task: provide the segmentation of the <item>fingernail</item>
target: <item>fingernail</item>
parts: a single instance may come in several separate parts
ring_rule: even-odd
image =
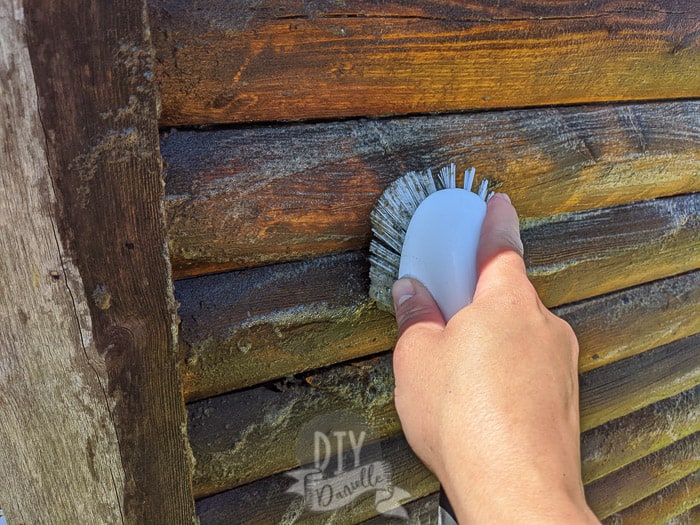
[[[496,193],[493,195],[493,199],[501,199],[509,203],[510,204],[511,202],[510,197],[505,193]]]
[[[415,288],[411,280],[406,278],[402,278],[397,280],[392,287],[392,294],[396,307],[400,306],[404,302],[412,297],[416,294]]]

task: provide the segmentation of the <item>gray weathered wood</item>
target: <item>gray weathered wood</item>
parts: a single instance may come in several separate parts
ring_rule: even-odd
[[[44,131],[40,122],[35,83],[25,36],[27,26],[19,0],[0,0],[0,179],[0,411],[0,503],[11,523],[122,523],[126,475],[122,463],[110,401],[105,395],[108,382],[107,370],[92,338],[88,302],[75,264],[57,236],[55,209],[56,199],[46,155]]]
[[[391,316],[376,310],[368,296],[368,266],[365,253],[353,252],[307,261],[283,264],[176,281],[176,296],[181,305],[180,349],[183,355],[182,369],[186,399],[193,400],[249,386],[293,374],[390,349],[395,342],[395,319]],[[700,272],[691,272],[557,308],[554,312],[563,317],[574,327],[580,344],[579,370],[586,371],[687,336],[700,332]]]
[[[0,313],[2,317],[0,372],[3,388],[0,397],[0,503],[13,523],[192,523],[194,516],[184,410],[175,353],[177,339],[174,298],[163,225],[163,191],[158,150],[157,101],[153,80],[150,35],[143,0],[83,3],[72,1],[28,0],[24,2],[0,1],[2,73],[1,135],[0,246]]]
[[[193,480],[195,495],[201,497],[292,468],[298,464],[295,446],[298,433],[304,424],[319,414],[345,410],[360,414],[381,438],[398,435],[400,427],[393,403],[393,378],[391,366],[391,356],[387,354],[373,359],[331,367],[287,380],[195,402],[188,405],[189,415],[188,425],[191,444],[197,461]],[[691,388],[700,383],[700,363],[697,359],[698,334],[588,372],[581,376],[581,429],[585,431]],[[692,424],[680,417],[679,426]]]
[[[356,502],[331,515],[327,513],[319,514],[304,513],[304,505],[300,498],[285,491],[291,486],[292,478],[284,472],[199,500],[197,507],[198,514],[203,524],[241,523],[252,524],[263,522],[279,524],[288,523],[290,515],[301,516],[298,522],[319,524],[331,522],[344,523],[355,523],[377,514],[369,502]],[[620,480],[624,479],[626,475],[608,471],[610,478],[603,477],[601,483],[611,489],[624,492],[622,502],[628,502],[648,498],[650,493],[676,476],[680,477],[694,464],[688,454],[689,446],[662,447],[650,450],[639,448],[628,451],[629,440],[638,437],[633,434],[638,430],[637,418],[647,419],[648,415],[645,410],[622,417],[619,421],[621,427],[614,431],[616,445],[608,449],[601,449],[599,458],[584,457],[582,464],[584,475],[606,460],[615,465],[614,470],[643,481],[644,474],[657,473],[665,477],[661,484],[655,481],[651,483],[641,482],[633,486],[620,488]],[[392,466],[392,484],[407,491],[411,494],[408,505],[409,516],[415,515],[411,523],[421,523],[437,503],[431,495],[437,488],[437,482],[415,456],[403,438],[399,436],[382,442],[381,446],[382,458]],[[592,493],[590,503],[597,508],[604,508],[611,497],[599,486]],[[661,412],[679,401],[678,397],[657,404],[657,410]],[[582,434],[582,441],[595,440],[595,429]],[[683,440],[688,434],[681,432],[671,438],[666,445],[673,445],[673,441]],[[384,516],[377,516],[371,523],[377,524],[394,523]],[[671,417],[679,416],[678,412],[671,412]],[[697,432],[691,439],[696,443]],[[673,473],[673,467],[678,467],[678,472]],[[664,461],[670,465],[663,469]],[[692,399],[697,402],[697,392]],[[671,429],[669,433],[674,434],[676,429]]]
[[[700,385],[672,397],[664,399],[634,412],[584,432],[581,439],[582,480],[587,484],[603,477],[647,455],[670,445],[674,442],[700,430]]]
[[[619,511],[604,520],[604,525],[636,525],[640,524],[649,525],[661,525],[677,515],[700,504],[700,469],[682,479],[670,485],[627,508]]]
[[[667,486],[700,469],[700,433],[695,433],[663,449],[641,459],[585,487],[586,497],[589,504],[599,518],[605,518],[646,498]]]

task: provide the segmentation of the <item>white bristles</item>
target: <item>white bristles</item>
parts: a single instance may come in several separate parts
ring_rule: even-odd
[[[441,169],[435,178],[430,169],[420,172],[410,172],[391,183],[382,194],[370,215],[374,237],[370,244],[370,297],[375,300],[380,309],[393,312],[393,303],[391,295],[391,286],[398,276],[400,257],[406,231],[413,215],[421,202],[434,192],[450,188],[456,188],[456,166],[452,164]],[[475,168],[465,171],[465,189],[470,190],[473,184]],[[484,180],[479,186],[478,195],[484,200],[487,191],[488,181]]]
[[[472,190],[475,174],[475,168],[473,167],[464,172],[464,189],[470,191]]]
[[[454,164],[441,168],[438,178],[439,185],[442,186],[438,189],[455,188],[456,186],[456,168]]]
[[[477,194],[482,200],[485,200],[488,190],[488,180],[483,180],[480,185]]]

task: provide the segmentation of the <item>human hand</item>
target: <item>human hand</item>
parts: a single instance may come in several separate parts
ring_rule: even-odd
[[[489,201],[481,236],[478,255],[479,278],[472,303],[456,314],[446,325],[428,290],[414,279],[401,279],[394,284],[393,292],[399,335],[393,358],[395,377],[395,404],[407,439],[416,454],[437,475],[461,523],[598,523],[585,501],[580,471],[580,460],[577,359],[578,345],[572,327],[546,309],[526,275],[516,212],[506,195],[497,194]]]

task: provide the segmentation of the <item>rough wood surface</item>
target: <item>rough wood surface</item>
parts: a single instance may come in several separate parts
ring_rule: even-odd
[[[157,70],[163,102],[162,126],[323,118],[610,101],[693,97],[700,95],[700,53],[697,36],[700,26],[694,0],[644,0],[631,3],[602,0],[585,2],[505,1],[494,3],[416,2],[328,2],[309,0],[210,2],[204,6],[193,0],[150,0],[157,51]]]
[[[393,379],[391,367],[391,355],[387,355],[355,363],[339,365],[324,370],[250,389],[206,399],[189,404],[189,435],[196,462],[194,481],[195,496],[202,497],[297,466],[295,443],[303,424],[319,414],[345,410],[361,415],[380,437],[394,436],[401,431],[393,404]],[[700,382],[700,363],[697,359],[697,347],[700,342],[700,335],[695,335],[586,373],[581,376],[581,427],[585,431],[693,387]],[[686,426],[690,423],[679,417],[678,426]]]
[[[181,368],[186,399],[190,401],[254,385],[289,375],[391,349],[395,341],[395,322],[393,317],[376,310],[368,296],[368,269],[366,253],[352,252],[301,262],[290,263],[176,281],[175,292],[180,305],[180,348],[183,360]],[[700,332],[700,318],[696,315],[700,304],[700,272],[696,271],[619,291],[554,309],[575,328],[580,346],[579,370],[586,371],[687,336]]]
[[[299,523],[357,523],[377,514],[376,510],[365,501],[352,504],[331,515],[326,513],[315,515],[304,511],[303,499],[285,491],[292,485],[292,478],[286,473],[281,473],[199,500],[197,506],[197,512],[202,524],[246,523],[289,523],[295,516]],[[410,493],[409,503],[405,504],[414,523],[431,523],[421,520],[430,515],[436,504],[434,493],[438,486],[436,481],[412,452],[402,436],[383,441],[381,445],[382,458],[391,465],[393,486],[402,488]],[[627,456],[627,462],[621,462],[616,459],[617,455],[625,456],[629,434],[617,432],[618,445],[614,449],[603,452],[609,456],[611,461],[618,464],[619,471],[638,476],[659,466],[659,461],[653,456],[643,457],[656,450],[648,451],[638,450],[636,457]],[[661,451],[663,460],[682,469],[688,469],[689,465],[682,449],[679,454],[673,447]],[[642,500],[655,490],[654,485],[640,484],[627,491],[624,501]],[[593,491],[590,496],[590,504],[602,508],[606,503],[606,496]],[[384,516],[379,516],[375,519],[369,518],[371,523],[382,524],[395,523]],[[604,478],[611,488],[623,476],[617,474],[609,480]],[[633,423],[636,414],[630,414],[619,421]],[[582,442],[586,442],[593,435],[590,430],[582,435]],[[589,459],[584,459],[582,466],[586,471]],[[664,470],[666,478],[674,476],[669,470]],[[688,434],[681,434],[672,439],[680,440]]]
[[[688,476],[670,485],[627,508],[613,514],[604,520],[604,525],[662,525],[672,518],[700,504],[700,471],[696,471]]]
[[[524,230],[522,235],[529,278],[537,289],[545,304],[550,307],[610,292],[652,280],[699,268],[700,262],[700,193],[584,212],[566,217],[558,217],[554,221]]]
[[[122,506],[125,478],[117,440],[117,431],[102,389],[107,382],[106,371],[89,339],[89,325],[82,325],[80,317],[87,309],[87,298],[75,279],[69,289],[66,274],[78,274],[75,265],[65,254],[55,231],[55,195],[49,174],[44,134],[39,117],[35,84],[25,37],[26,26],[20,1],[0,0],[0,92],[3,96],[0,108],[0,230],[0,382],[2,389],[0,396],[0,503],[8,519],[16,523],[64,522],[123,523]]]
[[[168,234],[176,277],[317,256],[367,247],[370,234],[369,213],[387,184],[405,172],[456,163],[459,169],[475,166],[479,177],[489,178],[497,190],[507,191],[525,221],[700,190],[700,101],[527,110],[335,123],[174,132],[165,135],[161,143],[166,166]]]
[[[700,431],[700,385],[672,397],[664,399],[627,415],[591,429],[583,433],[581,440],[582,480],[587,484],[603,477],[639,459],[643,456],[664,448],[689,435]]]
[[[185,413],[177,367],[175,309],[163,220],[164,193],[159,160],[156,93],[153,81],[150,37],[144,1],[94,2],[87,8],[78,2],[38,0],[19,2],[3,0],[0,5],[2,72],[1,76],[3,144],[1,205],[2,325],[0,424],[2,468],[1,503],[12,523],[193,523],[194,513],[185,427]]]
[[[700,433],[696,433],[663,449],[641,459],[585,487],[586,498],[592,509],[601,520],[642,500],[678,480],[700,469]]]
[[[329,523],[356,523],[377,515],[373,497],[359,499],[333,512],[313,513],[306,510],[303,498],[285,491],[292,485],[292,478],[285,474],[279,474],[198,501],[197,506],[197,514],[202,525],[210,525],[230,523],[253,525],[261,523],[301,523],[311,525],[323,525]],[[392,486],[405,490],[414,498],[435,492],[439,487],[437,480],[414,455],[403,437],[398,437],[381,443],[380,450],[371,451],[368,460],[378,459],[390,464]]]

